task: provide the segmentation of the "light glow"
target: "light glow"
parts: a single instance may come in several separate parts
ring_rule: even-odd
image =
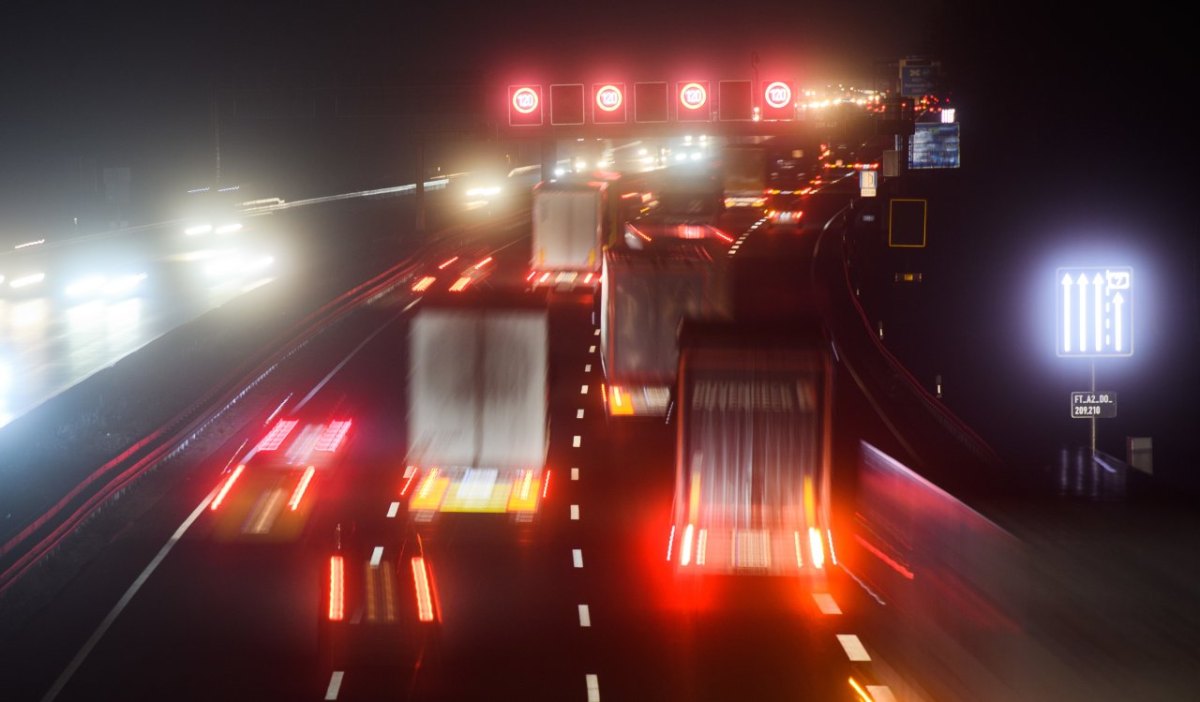
[[[460,292],[466,289],[471,282],[471,278],[466,276],[458,278],[450,287],[448,291],[455,292]]]
[[[34,240],[21,243],[14,246],[14,250],[18,250],[35,246],[41,245],[45,243],[45,239],[43,237],[42,239]]]
[[[824,554],[822,541],[820,531],[814,527],[810,527],[808,531],[809,536],[810,554],[814,567],[821,570],[824,566]]]
[[[240,223],[230,223],[228,224],[218,226],[214,231],[218,234],[224,234],[235,233],[243,229],[243,225]]]
[[[193,236],[207,234],[213,231],[213,226],[210,224],[202,224],[198,225],[193,225],[184,229],[184,234],[188,236]]]
[[[280,419],[267,435],[263,439],[256,448],[256,452],[274,451],[278,449],[298,423],[298,420],[290,420]]]
[[[681,104],[686,108],[692,110],[697,110],[703,107],[707,101],[707,90],[703,85],[697,82],[690,82],[685,84],[681,87],[679,95]],[[690,138],[684,142],[690,144]]]
[[[772,108],[779,109],[787,107],[792,102],[792,89],[786,82],[780,81],[775,81],[767,85],[764,92],[764,100]]]
[[[314,447],[315,451],[334,452],[338,449],[352,425],[352,420],[332,421],[325,429],[318,439]]]
[[[596,93],[596,104],[598,108],[606,112],[613,112],[620,108],[623,102],[623,96],[621,91],[617,86],[610,84],[606,84],[598,89]]]
[[[459,256],[455,256],[440,264],[437,269],[441,270],[444,269],[456,261],[459,260]]]
[[[328,620],[333,621],[342,621],[344,617],[344,563],[341,555],[333,555],[330,560],[329,593]]]
[[[436,278],[432,276],[425,276],[416,282],[410,289],[414,292],[425,292],[436,280]]]
[[[685,567],[691,564],[691,555],[694,527],[690,522],[685,528],[682,540],[681,547],[680,565]]]
[[[210,509],[214,511],[218,509],[229,492],[235,482],[245,469],[245,464],[239,464],[234,470],[226,481],[225,481],[210,505]]]
[[[513,92],[512,103],[514,110],[521,114],[530,114],[538,108],[539,104],[539,98],[536,91],[529,87],[522,87]]]
[[[315,473],[315,467],[310,465],[305,470],[301,478],[292,494],[288,504],[291,511],[296,511]]]
[[[13,279],[8,283],[11,289],[20,289],[36,285],[42,283],[45,278],[45,274],[40,272],[20,276]]]
[[[419,620],[423,622],[434,622],[434,610],[429,578],[424,558],[420,556],[414,556],[411,561],[411,567],[414,579],[416,601]]]

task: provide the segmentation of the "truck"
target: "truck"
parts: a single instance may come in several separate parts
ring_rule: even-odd
[[[543,181],[533,189],[532,250],[530,281],[534,287],[551,286],[558,288],[595,287],[599,281],[601,247],[604,243],[606,204],[608,184],[601,181]]]
[[[809,576],[819,579],[836,560],[830,527],[830,496],[832,365],[820,323],[814,317],[781,324],[734,322],[685,323],[680,335],[680,358],[676,392],[677,422],[676,486],[667,557],[679,574],[743,574]]]
[[[680,242],[676,245],[637,250],[612,246],[605,250],[601,292],[601,357],[606,379],[606,407],[610,416],[663,416],[666,412],[678,362],[676,336],[680,323],[686,318],[712,318],[727,315],[728,302],[725,292],[723,269],[705,247],[696,242]]]
[[[548,441],[548,314],[525,295],[509,295],[468,291],[426,297],[411,321],[409,332],[408,447],[404,493],[409,496],[409,514],[417,521],[430,521],[438,512],[485,512],[514,514],[518,521],[531,521],[538,509]]]
[[[722,152],[722,168],[724,188],[724,208],[762,208],[765,203],[765,195],[768,169],[766,148],[760,144],[730,144],[725,146]]]

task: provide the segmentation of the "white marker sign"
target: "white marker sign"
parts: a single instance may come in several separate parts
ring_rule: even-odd
[[[1057,312],[1056,329],[1057,342],[1056,351],[1059,357],[1126,357],[1133,356],[1132,269],[1128,267],[1078,267],[1056,269]]]

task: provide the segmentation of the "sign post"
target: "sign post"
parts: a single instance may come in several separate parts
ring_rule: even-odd
[[[1116,417],[1116,392],[1096,393],[1095,358],[1133,356],[1133,308],[1132,269],[1128,267],[1066,267],[1056,269],[1057,316],[1056,325],[1056,354],[1060,357],[1088,358],[1090,362],[1090,389],[1089,393],[1073,392],[1071,396],[1071,417],[1090,419],[1090,447],[1094,456],[1096,444],[1096,419]]]

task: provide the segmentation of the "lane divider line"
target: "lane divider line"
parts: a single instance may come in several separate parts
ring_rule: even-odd
[[[573,521],[578,521],[580,517],[579,505],[573,503],[570,507],[570,519]]]
[[[592,370],[592,365],[590,364],[585,364],[585,372],[590,373]]]
[[[594,674],[586,674],[585,680],[587,689],[587,702],[600,702],[600,693],[598,679],[598,675]]]
[[[382,562],[383,550],[383,546],[376,546],[373,550],[369,563],[371,568],[378,568]]]
[[[841,615],[842,611],[836,601],[830,593],[812,593],[812,596],[822,614],[831,615]]]
[[[597,347],[594,345],[593,345],[589,347],[589,353],[595,353]]]
[[[588,385],[584,383],[581,387],[581,389],[580,393],[584,395],[588,394]]]
[[[572,442],[573,447],[577,448],[581,447],[581,435],[574,435]]]
[[[837,634],[836,637],[846,654],[849,660],[856,662],[866,662],[871,661],[871,658],[860,640],[856,635],[850,634]]]
[[[580,472],[579,473],[579,468],[575,467],[571,467],[571,481],[578,481]]]
[[[573,549],[572,554],[573,564],[575,568],[579,569],[583,568],[583,558],[581,549]]]
[[[577,411],[576,418],[579,419],[583,419],[584,417],[584,409],[580,407]]]
[[[324,698],[325,701],[337,701],[344,675],[344,671],[333,671],[330,678]]]
[[[387,518],[393,519],[397,516],[400,505],[400,502],[391,502],[388,509],[387,514]]]
[[[588,604],[578,604],[578,611],[580,626],[584,628],[589,628],[591,625],[590,612]]]
[[[71,678],[132,599],[187,531],[206,510],[216,494],[215,487],[177,529],[167,542],[124,594],[60,675],[45,695],[41,698],[41,702],[53,702],[69,682]]]

